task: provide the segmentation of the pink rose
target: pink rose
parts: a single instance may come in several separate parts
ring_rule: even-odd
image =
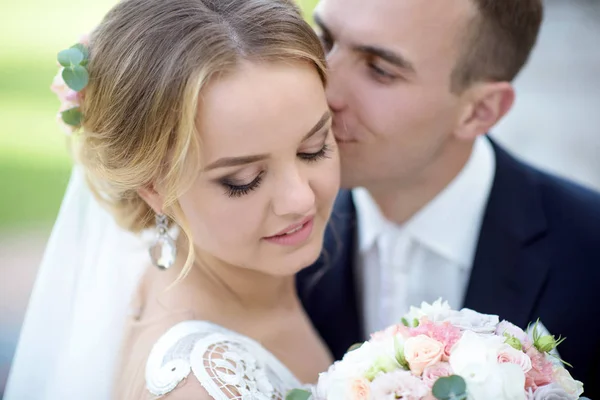
[[[411,372],[418,376],[422,375],[423,372],[426,367],[431,366],[439,362],[444,355],[444,344],[437,340],[431,338],[425,335],[420,335],[407,339],[404,345],[404,356],[409,365]]]
[[[452,375],[452,369],[449,363],[445,362],[440,362],[430,366],[426,367],[423,372],[422,379],[425,384],[431,389],[435,383],[438,379],[442,377],[446,377]]]
[[[524,374],[527,374],[532,368],[532,363],[530,357],[522,351],[518,350],[507,344],[503,344],[498,351],[498,363],[512,363],[520,366]]]
[[[361,378],[356,378],[351,381],[350,386],[350,400],[370,400],[370,383],[367,379]]]

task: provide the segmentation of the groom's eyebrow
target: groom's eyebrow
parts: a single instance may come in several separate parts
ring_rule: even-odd
[[[413,64],[402,55],[390,50],[375,46],[365,45],[357,45],[352,48],[358,52],[367,55],[378,57],[408,72],[412,73],[416,72]]]
[[[354,44],[351,46],[352,50],[363,55],[371,56],[380,58],[410,73],[415,73],[416,70],[413,64],[405,57],[403,55],[391,50],[379,46],[369,45]],[[319,15],[315,13],[313,19],[315,23],[323,33],[324,36],[333,39],[333,36],[330,30]]]

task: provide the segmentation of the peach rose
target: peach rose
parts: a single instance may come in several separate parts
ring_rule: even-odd
[[[442,358],[444,354],[444,344],[425,335],[420,335],[407,339],[404,345],[404,356],[409,365],[411,372],[417,376],[421,376],[425,368],[433,365],[439,362]]]
[[[563,388],[566,393],[575,398],[579,398],[583,393],[583,383],[572,378],[570,374],[564,367],[560,366],[554,366],[553,371],[553,377],[558,385]]]
[[[355,378],[350,384],[350,400],[370,400],[370,382],[363,378]]]

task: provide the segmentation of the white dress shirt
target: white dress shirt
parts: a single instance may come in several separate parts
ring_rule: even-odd
[[[491,144],[487,138],[480,137],[475,142],[471,157],[459,175],[439,194],[402,226],[386,220],[366,189],[358,188],[352,190],[357,212],[358,230],[357,274],[359,278],[358,292],[362,302],[362,315],[366,335],[399,322],[411,305],[419,306],[422,301],[432,302],[441,297],[454,308],[462,307],[476,250],[483,217],[495,174],[495,155]]]

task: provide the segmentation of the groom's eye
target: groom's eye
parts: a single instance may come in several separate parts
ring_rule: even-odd
[[[333,41],[331,37],[327,34],[326,33],[322,33],[318,35],[318,36],[326,53],[330,51],[332,49],[333,45]]]
[[[369,72],[372,78],[381,83],[391,83],[397,78],[396,74],[393,74],[373,60],[367,60],[366,64]]]

